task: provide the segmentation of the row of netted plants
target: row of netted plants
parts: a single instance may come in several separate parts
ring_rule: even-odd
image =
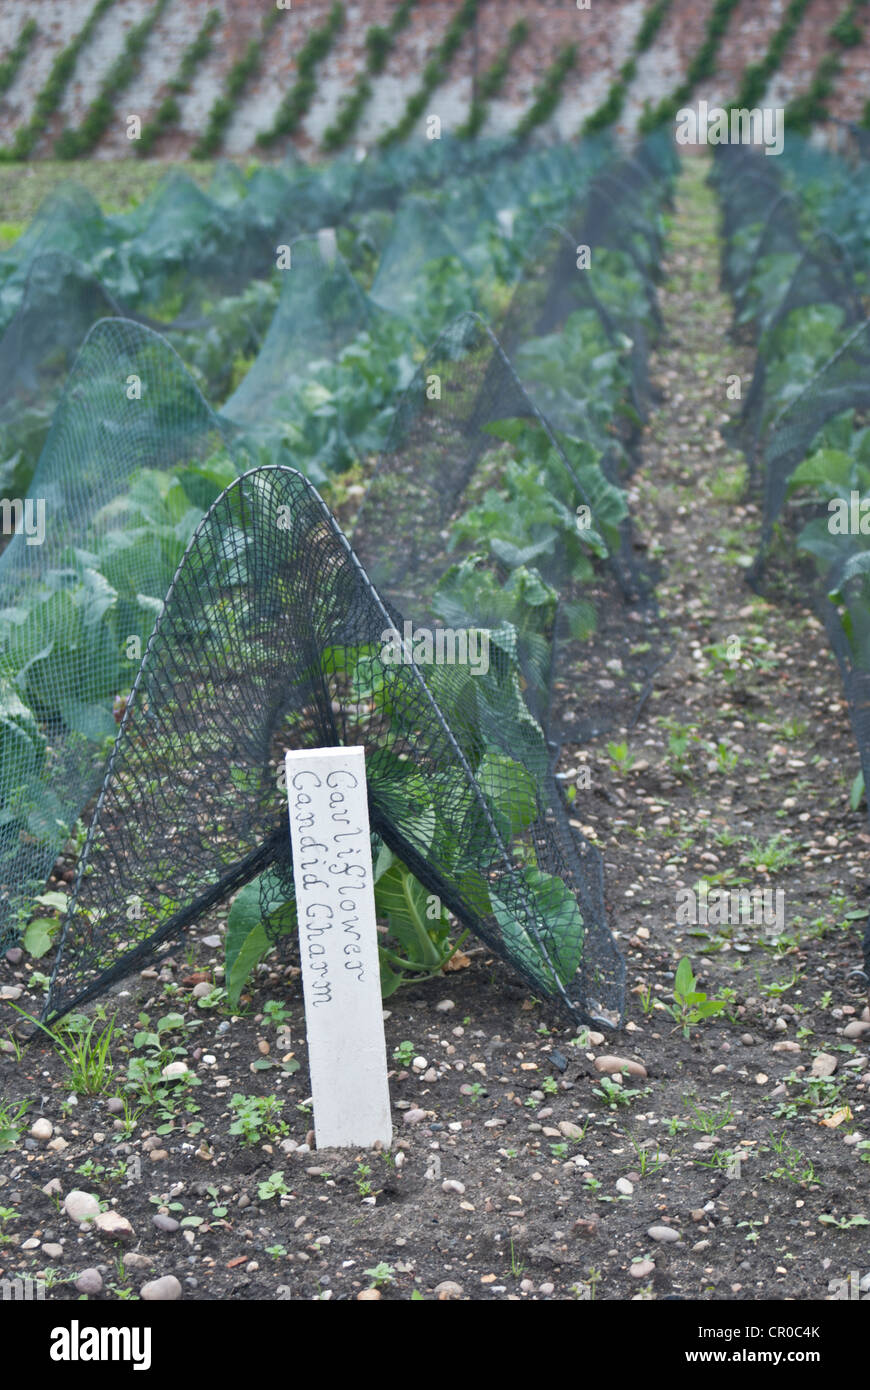
[[[480,683],[466,670],[388,661],[379,645],[385,623],[399,612],[355,567],[322,504],[294,473],[259,468],[221,497],[195,532],[123,712],[122,726],[77,880],[77,902],[55,972],[52,1006],[63,1009],[154,952],[203,912],[272,864],[259,889],[271,927],[287,926],[286,911],[276,909],[276,873],[286,902],[293,900],[286,851],[286,815],[275,792],[277,747],[287,741],[364,741],[369,752],[373,823],[392,860],[378,852],[379,871],[394,878],[407,906],[412,879],[522,970],[539,992],[555,994],[577,1013],[616,1020],[621,1012],[622,967],[606,928],[600,894],[600,863],[569,826],[549,775],[550,749],[522,691],[528,665],[515,621],[502,620],[490,631],[492,664]],[[105,411],[117,418],[117,399],[96,389],[152,352],[164,384],[143,412],[142,435],[164,459],[214,447],[216,422],[182,371],[141,329],[118,321],[94,332],[61,408],[57,439],[75,440],[75,460],[90,452],[94,434],[106,438]],[[529,417],[539,455],[538,490],[549,468],[564,506],[574,500],[579,467],[540,418],[491,340],[487,356],[474,353],[491,422]],[[606,548],[607,511],[591,494],[587,548]],[[122,440],[94,467],[113,472],[112,496],[130,456]],[[260,524],[287,496],[287,535]],[[185,523],[185,504],[203,484],[195,479],[172,489]],[[525,565],[528,602],[533,607],[535,582],[549,604],[545,580]],[[232,791],[215,799],[218,770],[232,768]],[[590,455],[579,460],[590,482],[606,491]],[[432,927],[429,962],[445,925],[443,913]],[[63,480],[71,457],[56,453],[51,463]],[[407,923],[397,918],[399,945],[410,951]],[[113,903],[97,904],[112,880],[117,890]],[[99,513],[109,523],[119,517],[115,503]],[[184,856],[173,855],[174,834],[184,837]],[[325,557],[336,544],[341,564],[331,568]],[[365,551],[366,519],[353,538]],[[465,398],[476,374],[465,370]],[[200,632],[193,647],[182,634]],[[226,714],[238,698],[239,717]],[[241,953],[250,966],[252,942]]]
[[[754,375],[732,434],[747,454],[751,484],[760,489],[763,505],[761,546],[748,578],[758,588],[774,579],[789,592],[799,591],[821,617],[839,664],[862,764],[849,797],[853,811],[860,807],[870,769],[870,489],[870,332],[865,295],[870,262],[857,241],[850,248],[862,257],[855,260],[836,232],[843,209],[834,195],[830,205],[818,195],[826,178],[831,191],[848,188],[854,173],[833,157],[805,148],[792,135],[790,157],[782,172],[745,150],[723,146],[714,173],[723,208],[726,237],[723,255],[724,278],[736,301],[738,326],[754,338],[758,353]],[[870,973],[870,931],[864,942],[865,973]],[[854,188],[849,188],[845,202],[853,207]],[[824,213],[837,204],[829,226]],[[804,181],[812,196],[803,198]]]
[[[543,217],[561,216],[598,168],[601,152],[592,149],[584,160],[572,157],[560,172],[558,162],[548,161],[548,176],[542,179],[539,159],[522,160],[506,169],[448,181],[436,195],[407,197],[393,216],[378,214],[355,229],[339,229],[336,246],[325,245],[322,237],[301,239],[290,247],[296,269],[286,274],[280,304],[258,356],[238,389],[222,408],[225,415],[268,444],[271,455],[300,468],[318,486],[382,449],[398,399],[428,346],[451,319],[471,308],[495,323],[502,317],[533,237],[533,227]],[[601,361],[602,376],[611,364]]]
[[[159,602],[187,541],[196,497],[205,505],[215,497],[214,466],[196,468],[193,484],[153,472],[129,486],[132,459],[123,454],[104,477],[94,461],[63,482],[64,468],[50,442],[33,487],[55,507],[53,545],[39,550],[40,563],[23,567],[30,581],[8,605],[6,680],[9,686],[9,711],[27,741],[14,730],[8,735],[21,745],[23,762],[12,759],[7,767],[15,790],[27,773],[47,774],[49,746],[34,731],[41,721],[61,721],[68,734],[82,741],[85,772],[94,747],[113,728],[108,693],[129,687],[130,660],[148,633],[142,626]],[[270,412],[291,445],[290,461],[320,477],[342,466],[343,456],[333,437],[336,414],[362,435],[403,384],[403,355],[419,342],[408,322],[379,307],[376,300],[360,315],[356,308],[364,299],[338,256],[322,258],[318,241],[293,245],[297,254],[296,275],[288,271],[284,296],[261,358],[246,381],[246,400],[258,418]],[[457,306],[444,294],[445,276],[455,275],[460,308],[475,296],[472,266],[455,255],[445,233],[439,245],[433,208],[427,205],[395,225],[396,254],[386,258],[386,278],[376,277],[373,292],[418,323],[439,311],[436,331]],[[143,399],[170,418],[196,386],[167,365],[163,344],[147,339],[138,371],[120,375],[110,356],[88,382],[88,396],[113,418],[110,434],[142,431]],[[212,208],[208,199],[186,200],[191,185],[171,183],[155,201],[157,209],[170,193],[172,217],[154,217],[154,209],[138,210],[138,224],[150,231],[156,221],[175,255],[199,235]],[[311,362],[314,335],[320,333],[324,354],[336,346],[347,348],[342,377],[354,397],[353,406],[310,373],[303,393],[290,400],[271,391],[276,381],[286,393],[292,355]],[[40,859],[75,805],[59,815],[55,798],[46,812],[17,793],[4,807],[7,840],[14,848],[23,823]],[[52,565],[48,558],[68,529],[66,519],[95,504],[90,492],[98,485],[103,491],[99,522],[121,524],[120,539],[111,524],[107,552],[99,534],[83,536],[74,567],[67,572],[64,560]],[[543,211],[558,207],[548,189],[559,155],[523,159],[502,187],[536,200]],[[47,300],[39,343],[56,344],[72,302],[63,296]],[[486,216],[478,199],[483,241],[479,269],[505,254],[492,205]],[[223,207],[235,196],[253,196],[242,180],[241,190],[224,168],[214,190]],[[6,344],[10,366],[17,348],[36,345],[24,322]],[[445,207],[468,214],[470,190],[444,190]],[[373,355],[371,338],[357,331],[378,310],[380,358]],[[564,164],[564,186],[570,190],[580,167],[572,152]],[[245,418],[242,399],[229,403],[227,419]],[[100,246],[108,219],[101,219],[91,240]],[[426,263],[434,254],[437,274],[427,281]],[[403,232],[402,227],[425,230],[422,242]],[[57,486],[73,490],[63,504],[57,503]],[[54,445],[65,436],[64,426],[55,420]],[[16,570],[11,546],[3,568]],[[374,447],[375,440],[358,439],[358,447]],[[415,294],[403,297],[406,276]],[[311,464],[319,458],[325,466],[319,475]],[[92,556],[79,578],[83,553]],[[64,662],[69,666],[69,681],[60,679]],[[225,299],[215,307],[219,316],[227,306]],[[186,222],[182,214],[191,210],[197,215]],[[24,559],[35,558],[21,543]],[[36,218],[51,228],[51,217]],[[81,389],[73,380],[68,395]],[[126,628],[130,650],[121,639]]]
[[[516,349],[513,368],[487,326],[475,315],[464,314],[443,333],[412,381],[351,531],[351,543],[389,611],[401,604],[432,625],[404,642],[404,659],[427,665],[426,642],[454,628],[485,635],[495,668],[479,680],[438,669],[427,676],[497,825],[523,863],[523,883],[533,903],[531,923],[496,906],[499,934],[481,925],[481,906],[499,901],[480,877],[480,829],[458,859],[460,843],[435,787],[428,788],[408,751],[397,762],[378,747],[370,765],[406,783],[405,850],[386,840],[376,846],[376,900],[392,940],[381,949],[382,985],[386,996],[402,983],[437,973],[452,950],[448,911],[456,897],[433,895],[432,865],[419,840],[476,882],[476,930],[545,994],[571,992],[574,1005],[594,997],[601,1018],[620,993],[603,917],[589,890],[594,856],[583,845],[588,941],[562,884],[584,877],[555,871],[553,845],[529,843],[544,806],[555,823],[564,804],[552,778],[549,707],[555,645],[560,635],[586,644],[595,639],[596,604],[606,589],[609,566],[619,567],[626,513],[624,495],[606,477],[601,457],[617,444],[609,430],[620,417],[637,424],[638,385],[630,340],[616,326],[652,326],[649,303],[636,263],[616,245],[602,246],[601,189],[593,186],[568,215],[576,234],[550,227],[536,240],[511,306],[498,326]],[[232,1002],[275,938],[296,931],[296,920],[286,878],[272,865],[236,898],[227,925],[227,982]],[[337,663],[333,648],[322,654],[322,674],[358,703],[349,737],[367,744],[393,698],[375,644],[369,643]],[[626,243],[641,242],[648,274],[656,254],[654,233],[663,173],[636,165],[622,173],[647,180],[646,198],[612,209]],[[558,430],[535,408],[547,388],[561,420]],[[578,264],[577,236],[590,235],[596,267]],[[578,970],[598,957],[599,979],[578,986]],[[563,816],[559,832],[570,843],[575,834]],[[497,743],[491,717],[499,710],[501,724]],[[574,384],[560,400],[560,381]]]
[[[130,214],[106,218],[90,195],[74,185],[62,185],[43,203],[30,227],[0,259],[0,356],[5,368],[0,379],[0,458],[4,490],[17,497],[24,494],[59,391],[88,328],[101,316],[132,315],[168,334],[210,400],[220,401],[236,387],[264,339],[282,282],[293,278],[284,267],[293,239],[320,226],[339,226],[339,244],[356,271],[369,272],[390,236],[392,209],[407,188],[438,186],[437,169],[451,177],[453,165],[464,166],[461,155],[446,166],[435,151],[421,150],[374,159],[367,176],[346,161],[324,170],[256,168],[247,180],[232,164],[218,164],[208,194],[181,173],[172,173]],[[543,152],[512,160],[500,146],[487,179],[499,207],[513,207],[519,199],[536,203],[542,216],[560,207],[550,190],[565,187],[561,174],[583,167],[584,158]],[[423,341],[442,324],[427,319],[417,325]],[[586,160],[604,156],[591,148]]]

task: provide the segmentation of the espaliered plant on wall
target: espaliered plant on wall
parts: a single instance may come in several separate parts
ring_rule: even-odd
[[[500,91],[508,74],[514,54],[528,38],[530,32],[528,23],[521,19],[512,26],[509,32],[507,41],[496,57],[492,65],[484,72],[479,81],[476,95],[472,102],[467,121],[458,129],[457,134],[464,137],[471,137],[477,134],[486,120],[488,104]]]
[[[89,41],[98,22],[114,4],[116,0],[97,0],[84,24],[68,45],[55,57],[46,82],[36,98],[33,112],[27,123],[16,131],[10,146],[0,150],[0,159],[7,161],[24,160],[28,158],[46,127],[50,118],[58,107],[74,70],[79,54]]]
[[[628,88],[635,76],[637,59],[650,48],[672,4],[672,0],[655,0],[646,13],[635,38],[630,57],[619,70],[617,78],[611,85],[603,101],[584,121],[581,134],[588,135],[607,128],[615,123],[622,113]]]
[[[240,97],[249,81],[260,68],[264,43],[283,12],[276,8],[270,10],[262,17],[260,37],[249,41],[242,56],[230,68],[225,80],[222,94],[215,100],[209,113],[206,130],[190,151],[193,158],[210,158],[217,152],[222,144],[225,131]]]
[[[208,55],[212,48],[212,34],[221,21],[220,11],[212,8],[207,13],[194,40],[184,51],[176,75],[167,82],[170,93],[161,103],[152,119],[143,126],[140,137],[134,146],[139,156],[147,156],[161,135],[180,120],[181,112],[177,97],[189,92],[198,66]]]
[[[24,24],[16,42],[7,59],[0,64],[0,95],[4,94],[10,87],[26,56],[37,33],[37,24],[31,19]]]
[[[866,20],[868,0],[851,0],[828,31],[828,38],[833,47],[822,56],[816,68],[808,90],[789,103],[785,111],[785,123],[787,131],[806,132],[815,121],[826,119],[827,113],[826,102],[832,93],[835,81],[842,65],[842,51],[860,43],[863,36],[862,22]]]
[[[262,146],[271,145],[280,138],[294,133],[310,106],[316,91],[316,68],[328,54],[345,21],[345,9],[339,0],[334,1],[323,24],[311,33],[297,56],[297,77],[293,86],[281,102],[272,125],[268,130],[259,132],[256,137],[257,143]]]
[[[642,133],[653,129],[674,117],[676,111],[690,100],[697,84],[714,75],[719,46],[728,26],[729,21],[740,0],[716,0],[706,26],[703,42],[689,65],[684,80],[672,94],[644,113],[639,123],[639,129]]]
[[[525,138],[536,128],[550,118],[560,102],[564,83],[576,62],[578,47],[575,43],[562,47],[535,90],[532,104],[517,124],[515,135],[519,138]]]
[[[127,89],[141,67],[142,55],[149,36],[166,8],[169,0],[155,0],[154,4],[141,22],[129,31],[121,52],[112,64],[100,85],[98,95],[89,107],[78,129],[65,129],[54,143],[54,154],[61,159],[74,159],[84,157],[92,151],[113,120],[117,97]]]
[[[450,65],[458,50],[467,31],[476,20],[480,0],[464,0],[450,23],[434,53],[424,67],[421,86],[407,101],[404,113],[396,125],[385,132],[378,141],[380,146],[385,147],[407,137],[424,111],[430,95],[447,77]]]
[[[808,7],[810,0],[791,0],[778,27],[771,38],[766,52],[759,62],[747,66],[743,72],[740,87],[732,105],[739,108],[755,108],[763,97],[770,79],[780,66],[786,51]]]
[[[373,25],[367,30],[365,37],[366,56],[364,69],[360,72],[350,93],[341,104],[335,118],[322,137],[322,143],[325,149],[335,151],[347,143],[357,126],[363,109],[370,98],[372,90],[370,78],[378,75],[383,71],[388,57],[395,45],[396,38],[409,22],[416,0],[401,0],[387,26]]]

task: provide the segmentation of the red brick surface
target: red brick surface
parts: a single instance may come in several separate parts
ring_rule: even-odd
[[[576,76],[571,79],[572,96],[583,98],[583,81],[594,77],[600,93],[602,76],[610,79],[630,48],[641,14],[639,0],[591,0],[590,10],[577,10],[575,0],[483,0],[477,27],[479,71],[491,64],[514,21],[523,16],[531,24],[530,38],[517,54],[499,99],[516,105],[518,116],[532,93],[562,44],[576,42],[579,48]],[[215,52],[201,70],[195,89],[195,125],[220,91],[222,77],[258,30],[269,0],[173,0],[168,9],[174,20],[167,30],[168,14],[152,35],[148,56],[154,102],[163,94],[158,81],[173,74],[182,47],[166,35],[179,33],[179,12],[188,19],[181,30],[192,38],[211,2],[223,11],[224,19],[215,39]],[[743,67],[763,54],[785,8],[785,0],[741,0],[721,45],[717,73],[709,92],[726,96],[736,90]],[[386,73],[402,78],[411,94],[460,0],[418,0],[413,16],[387,63]],[[324,20],[330,0],[294,0],[267,42],[264,75],[251,83],[250,95],[271,91],[277,74],[283,91],[293,80],[295,55],[311,28]],[[784,60],[779,88],[804,90],[827,44],[827,30],[842,11],[846,0],[813,0]],[[397,0],[347,0],[348,23],[328,61],[329,71],[351,84],[363,60],[365,29],[372,23],[386,23]],[[714,0],[675,0],[651,52],[678,53],[683,70],[700,44]],[[2,0],[0,7],[0,58],[11,45],[26,13],[39,23],[41,52],[56,51],[63,37],[56,22],[55,0]],[[870,96],[870,34],[858,50],[846,50],[832,108],[838,116],[855,119]],[[5,142],[28,113],[45,73],[45,63],[31,83],[26,66],[0,106],[0,140]],[[142,11],[136,0],[119,0],[104,24],[120,32]],[[469,77],[472,66],[472,43],[466,38],[450,72],[451,81]],[[93,0],[65,0],[67,9],[86,17]],[[78,68],[71,89],[76,110],[83,109],[76,96],[80,75]],[[180,154],[192,137],[183,135],[171,143]],[[125,109],[138,109],[134,93],[123,101]],[[117,138],[108,140],[106,152],[117,147]],[[156,82],[153,75],[155,61],[162,66]]]

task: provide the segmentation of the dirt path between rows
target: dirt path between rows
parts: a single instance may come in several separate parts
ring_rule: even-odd
[[[754,358],[730,336],[731,306],[718,289],[718,212],[705,161],[687,160],[679,183],[660,300],[665,329],[653,366],[663,398],[648,423],[631,507],[637,529],[666,576],[657,591],[674,646],[636,727],[593,750],[568,750],[564,771],[590,765],[591,790],[577,792],[575,812],[604,854],[610,918],[628,962],[628,1034],[651,1070],[656,1133],[668,1154],[657,1194],[662,1219],[679,1227],[685,1244],[655,1254],[654,1290],[664,1278],[684,1297],[827,1297],[829,1281],[870,1266],[864,1229],[833,1224],[869,1216],[866,1159],[869,1025],[865,999],[847,978],[860,959],[870,839],[863,813],[850,812],[847,792],[859,765],[837,670],[820,624],[798,603],[800,587],[781,584],[793,601],[771,605],[753,595],[743,578],[759,536],[759,510],[745,499],[742,459],[726,446],[717,428],[740,404],[728,399],[729,380],[740,374],[745,392]],[[726,1001],[727,1013],[693,1028],[686,1043],[661,1004],[674,1005],[674,970],[683,954],[690,958],[699,991]],[[767,891],[768,924],[713,923],[714,890],[741,890]],[[679,891],[693,888],[701,919],[702,879],[707,886],[710,921],[687,922],[693,906]]]

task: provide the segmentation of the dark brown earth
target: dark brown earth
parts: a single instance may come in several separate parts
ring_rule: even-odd
[[[48,1299],[75,1300],[81,1271],[98,1267],[106,1299],[134,1298],[151,1278],[176,1275],[185,1299],[351,1299],[380,1283],[382,1298],[827,1300],[852,1271],[869,1272],[868,1109],[870,1013],[847,973],[859,960],[870,838],[864,813],[850,812],[847,792],[859,765],[835,666],[818,623],[795,600],[794,576],[777,606],[753,596],[741,577],[758,535],[758,510],[741,500],[741,465],[716,432],[726,410],[725,377],[750,370],[751,356],[728,337],[729,306],[717,291],[715,207],[700,161],[690,161],[679,186],[661,298],[666,330],[654,366],[663,396],[643,439],[643,465],[631,488],[636,527],[666,576],[658,592],[672,647],[634,729],[586,748],[566,747],[560,766],[570,788],[588,763],[592,786],[575,791],[572,814],[603,851],[611,923],[627,962],[627,1023],[615,1038],[575,1028],[478,948],[466,968],[390,999],[387,1032],[396,1137],[391,1153],[311,1152],[303,1013],[297,969],[280,961],[262,966],[240,1015],[227,1015],[219,997],[194,998],[195,984],[220,984],[222,915],[200,925],[171,961],[128,981],[104,1000],[98,1014],[114,1021],[110,1074],[100,1095],[73,1094],[69,1069],[47,1040],[0,1058],[1,1105],[30,1100],[19,1138],[0,1158],[0,1278],[29,1275],[46,1283]],[[712,886],[782,889],[784,928],[676,926],[676,891],[703,877]],[[108,1100],[123,1093],[129,1059],[149,1055],[140,1015],[182,1017],[160,1036],[200,1083],[165,1082],[165,1114],[129,1094],[130,1123],[111,1113]],[[74,1187],[93,1194],[131,1223],[133,1233],[120,1241],[78,1229],[61,1207]],[[725,1013],[682,1029],[671,1014],[677,963],[688,955],[701,991],[726,1003]],[[250,1145],[231,1133],[230,1099],[236,1092],[283,1102]],[[18,1007],[39,1011],[38,960],[0,963],[0,987],[24,985]],[[597,1063],[607,1055],[642,1064],[644,1071],[606,1089]],[[28,1137],[40,1114],[54,1126],[49,1140]],[[268,1195],[259,1187],[277,1171],[286,1190]],[[707,650],[736,635],[731,658]],[[170,1232],[156,1228],[154,1216],[181,1223]],[[666,1227],[675,1240],[650,1237],[652,1227]]]

